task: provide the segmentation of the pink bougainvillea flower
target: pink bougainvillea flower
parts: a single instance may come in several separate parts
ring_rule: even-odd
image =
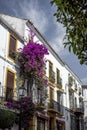
[[[35,79],[35,78],[39,80],[41,80],[41,78],[43,78],[44,71],[44,67],[46,60],[44,57],[44,56],[49,54],[48,50],[45,46],[45,45],[37,43],[37,42],[30,41],[30,42],[25,45],[24,46],[24,47],[19,49],[18,52],[18,57],[17,57],[20,64],[20,76],[24,77],[24,79],[28,79],[32,77]],[[32,31],[30,31],[30,32],[32,36],[31,38],[34,38],[35,34],[34,35]]]

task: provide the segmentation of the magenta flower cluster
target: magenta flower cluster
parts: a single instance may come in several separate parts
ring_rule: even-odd
[[[21,112],[20,115],[21,113],[21,117],[22,121],[21,119],[23,127],[25,126],[29,127],[29,122],[31,118],[31,116],[32,118],[35,112],[35,106],[30,97],[26,96],[27,97],[22,97],[20,100],[20,101],[13,102],[15,101],[11,102],[8,102],[4,105],[6,106],[10,109],[14,109],[15,111],[15,109]]]
[[[21,74],[21,75],[25,74],[23,75],[33,76],[33,77],[37,76],[42,77],[43,75],[44,68],[43,70],[43,68],[46,61],[44,58],[44,56],[49,54],[47,49],[44,45],[37,43],[29,42],[28,44],[23,47],[23,49],[20,49],[19,56],[18,55],[18,60],[20,63],[22,73]]]

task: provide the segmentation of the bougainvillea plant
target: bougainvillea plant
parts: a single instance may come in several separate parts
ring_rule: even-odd
[[[29,43],[26,44],[28,45],[24,45],[24,47],[19,49],[17,53],[17,57],[18,61],[20,64],[20,76],[25,79],[33,78],[40,82],[45,82],[44,81],[43,75],[44,73],[44,66],[46,61],[44,57],[44,56],[49,54],[47,48],[44,46],[46,45],[40,44],[37,42],[31,41],[31,39]],[[35,35],[33,35],[32,31],[30,31],[32,39],[33,39]],[[42,80],[43,78],[43,81]]]
[[[27,97],[22,97],[19,101],[13,102],[8,102],[4,105],[6,106],[10,109],[11,107],[11,109],[18,110],[19,115],[18,113],[18,119],[21,120],[21,126],[24,127],[29,127],[29,122],[31,118],[31,116],[32,118],[35,112],[35,106],[30,97],[26,96]]]

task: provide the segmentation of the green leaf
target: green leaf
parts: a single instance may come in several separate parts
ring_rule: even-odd
[[[64,39],[65,40],[64,43],[64,47],[68,46],[69,50],[70,52],[72,47],[73,53],[77,55],[81,61],[79,62],[82,64],[87,64],[87,10],[86,12],[87,6],[87,1],[79,0],[81,1],[77,0],[52,0],[52,5],[56,4],[57,9],[54,16],[56,17],[57,21],[58,22],[62,23],[66,29],[66,33]],[[81,57],[80,54],[81,56],[84,52],[84,57]]]
[[[10,111],[4,109],[0,109],[0,128],[3,129],[7,128],[11,128],[15,122],[16,116],[16,114]]]

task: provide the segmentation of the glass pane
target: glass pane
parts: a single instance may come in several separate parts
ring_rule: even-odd
[[[12,59],[16,58],[14,56],[14,52],[16,52],[16,39],[11,35],[10,36],[9,50],[9,55]]]

